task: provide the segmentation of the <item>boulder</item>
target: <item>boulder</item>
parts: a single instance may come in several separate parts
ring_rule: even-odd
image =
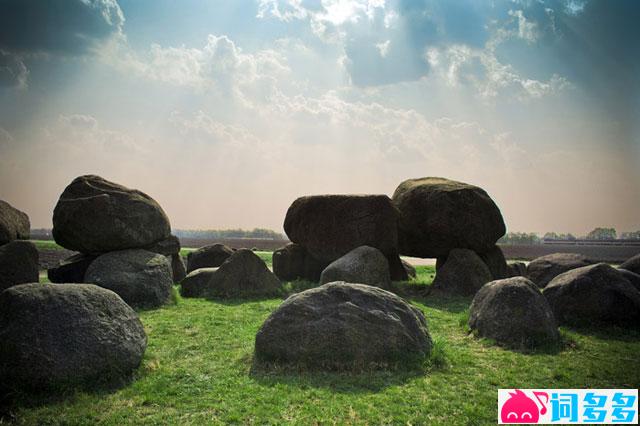
[[[391,280],[388,261],[382,253],[377,249],[367,246],[361,246],[349,252],[337,260],[328,265],[323,271],[320,278],[320,284],[338,281],[365,284],[386,289],[390,289],[391,285]]]
[[[409,280],[409,276],[408,271],[399,255],[396,254],[386,255],[386,257],[389,267],[391,279],[393,281],[405,281]]]
[[[403,266],[409,278],[414,279],[417,277],[417,273],[415,267],[408,262],[404,260],[401,259],[402,266]]]
[[[552,310],[538,287],[524,276],[492,281],[483,286],[476,294],[471,304],[469,316],[469,327],[480,335],[494,340],[498,343],[510,347],[534,347],[559,343],[560,337]]]
[[[274,251],[272,257],[273,272],[281,281],[291,281],[297,279],[305,279],[314,282],[318,282],[322,271],[327,266],[327,262],[321,262],[313,257],[303,246],[294,243],[290,243],[285,246]]]
[[[20,284],[39,281],[39,254],[37,249],[34,244],[28,241],[23,241],[17,240],[0,246],[0,291],[15,285]]]
[[[407,364],[422,360],[430,353],[432,344],[427,327],[427,323],[422,312],[394,294],[376,287],[340,282],[334,282],[292,295],[269,316],[256,335],[255,352],[257,362],[302,365],[312,369],[339,369],[357,367],[384,367],[390,364]]]
[[[179,253],[177,253],[167,257],[169,258],[172,270],[172,274],[173,282],[177,283],[183,280],[186,276],[186,270],[184,262],[182,258]]]
[[[234,253],[232,249],[223,244],[214,244],[202,247],[187,254],[187,267],[186,272],[189,273],[200,268],[205,268],[218,267]]]
[[[90,265],[96,258],[98,256],[78,253],[64,259],[59,262],[58,266],[48,269],[48,277],[50,282],[55,283],[85,283],[84,279],[86,271]]]
[[[605,263],[599,263],[570,270],[555,277],[543,290],[543,294],[547,299],[559,324],[582,325],[595,325],[599,323],[605,323],[640,327],[640,293],[624,276],[620,271]]]
[[[527,267],[527,277],[542,289],[555,277],[567,271],[589,265],[594,263],[583,255],[572,253],[555,253],[537,258],[530,262]]]
[[[276,295],[280,288],[280,281],[267,267],[263,260],[249,249],[238,249],[218,268],[206,268],[198,274],[194,274],[200,270],[191,271],[181,283],[181,296],[188,297],[221,298],[230,297],[256,297]]]
[[[57,243],[66,248],[88,254],[98,254],[106,252],[126,249],[147,247],[170,236],[170,223],[165,213],[155,200],[143,193],[106,180],[98,176],[89,175],[76,178],[62,193],[54,210],[52,234]]]
[[[468,296],[473,295],[486,283],[492,281],[492,276],[488,267],[474,251],[466,249],[453,249],[437,268],[435,278],[432,285],[434,289],[451,294]]]
[[[515,262],[507,265],[508,277],[514,277],[521,276],[526,277],[527,275],[527,265],[523,262]]]
[[[640,291],[640,274],[635,273],[628,270],[619,268],[618,270],[624,277],[626,279],[637,289]]]
[[[423,313],[394,294],[376,287],[340,282],[333,282],[292,295],[271,314],[257,333],[255,343],[255,356],[258,363],[273,363],[302,365],[314,369],[339,369],[357,367],[381,367],[392,364],[423,360],[430,352],[432,345]]]
[[[480,257],[485,263],[489,269],[494,280],[498,280],[503,279],[509,277],[510,272],[505,258],[501,248],[496,245],[490,250],[482,253],[478,253]]]
[[[464,248],[483,253],[493,249],[497,240],[506,233],[506,228],[499,208],[484,190],[475,186],[438,177],[427,177],[407,180],[401,183],[393,194],[393,202],[400,213],[399,240],[400,254],[425,258],[435,258],[445,256],[454,248]]]
[[[321,195],[301,197],[294,201],[287,212],[284,224],[284,229],[290,240],[303,246],[312,256],[320,261],[329,263],[339,258],[355,248],[365,245],[376,248],[386,255],[398,255],[397,231],[398,213],[388,197],[384,195]]]
[[[85,281],[113,291],[119,295],[126,303],[135,308],[152,308],[160,306],[168,302],[172,295],[172,286],[173,282],[171,269],[168,258],[162,255],[139,249],[132,249],[106,253],[96,258],[90,265],[85,274]]]
[[[214,273],[219,269],[217,268],[199,268],[188,273],[184,279],[180,281],[180,293],[182,297],[193,298],[202,296],[208,284],[213,278]]]
[[[633,272],[637,274],[640,274],[640,254],[637,255],[632,257],[627,260],[618,267],[632,272]]]
[[[15,208],[5,201],[0,200],[0,246],[15,240],[25,240],[30,238],[30,222],[27,214]]]
[[[15,285],[0,294],[0,382],[13,389],[41,390],[50,388],[54,390],[71,385],[88,386],[105,383],[114,384],[124,382],[139,365],[146,348],[146,335],[137,314],[113,292],[93,285],[81,284],[34,284]]]

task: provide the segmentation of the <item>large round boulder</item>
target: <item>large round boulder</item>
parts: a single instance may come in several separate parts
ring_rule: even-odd
[[[55,283],[84,283],[86,271],[90,265],[96,258],[98,256],[92,255],[87,255],[78,253],[59,261],[58,266],[47,269],[48,277],[50,282]]]
[[[492,281],[492,276],[490,270],[480,257],[473,250],[463,249],[455,249],[450,251],[446,258],[438,258],[439,262],[437,266],[435,278],[433,282],[432,287],[437,290],[445,293],[457,295],[468,296],[474,295],[482,286],[488,282]]]
[[[126,249],[146,247],[170,236],[170,223],[165,213],[155,200],[142,192],[108,181],[98,176],[88,175],[75,178],[62,193],[54,210],[52,234],[57,243],[68,249],[88,254],[93,254]]]
[[[632,257],[627,260],[620,265],[619,267],[626,270],[633,272],[637,274],[640,274],[640,254],[637,255]]]
[[[239,297],[258,297],[276,295],[280,288],[281,283],[275,275],[269,270],[264,261],[249,249],[238,249],[218,268],[202,268],[189,273],[181,283],[181,296],[188,297],[220,298]]]
[[[17,240],[0,246],[0,291],[15,285],[39,281],[39,254],[37,249],[34,244],[28,241],[21,241]]]
[[[93,285],[81,284],[35,284],[16,285],[0,293],[0,372],[0,382],[11,388],[38,390],[71,385],[92,386],[99,383],[119,383],[128,378],[134,369],[139,366],[146,348],[146,334],[136,313],[113,292]]]
[[[570,270],[593,264],[593,262],[583,255],[574,253],[554,253],[534,259],[527,266],[527,277],[542,289],[553,279],[561,274]]]
[[[218,267],[234,253],[233,249],[223,244],[214,244],[201,247],[196,250],[192,251],[187,254],[187,265],[186,270],[187,274],[197,269],[206,268]]]
[[[553,313],[547,301],[537,286],[525,277],[516,277],[492,281],[483,286],[476,294],[471,304],[469,316],[469,329],[476,331],[478,335],[492,339],[498,343],[510,347],[533,347],[557,344],[560,338]]]
[[[499,208],[484,190],[472,185],[436,177],[427,177],[407,180],[401,183],[393,194],[393,202],[400,212],[399,242],[400,254],[425,258],[435,258],[447,255],[453,248],[466,248],[481,253],[491,250],[499,238],[505,234],[506,228]]]
[[[365,245],[376,248],[386,255],[398,255],[398,239],[397,235],[398,213],[388,197],[384,195],[322,195],[301,197],[294,201],[287,212],[284,224],[284,230],[291,241],[305,247],[309,253],[321,262],[332,262],[355,248]]]
[[[30,222],[27,214],[15,208],[8,203],[0,199],[0,246],[15,240],[24,240],[30,238]]]
[[[620,271],[605,263],[599,263],[594,265],[586,266],[568,271],[555,277],[543,290],[543,294],[547,299],[559,324],[592,325],[600,323],[640,326],[640,293],[624,276]]]
[[[263,363],[297,364],[316,369],[327,369],[377,366],[382,367],[392,364],[401,364],[422,360],[430,353],[432,342],[428,332],[426,321],[422,312],[394,294],[376,287],[340,282],[334,282],[292,295],[274,311],[264,323],[256,335],[255,346],[256,361]]]
[[[367,246],[361,246],[351,251],[327,266],[321,274],[320,283],[323,284],[331,282],[340,281],[370,285],[386,289],[390,289],[391,285],[391,280],[388,261],[382,253],[377,249]]]
[[[203,297],[204,292],[209,282],[213,277],[218,268],[199,268],[190,272],[180,282],[180,293],[182,297],[190,298]]]
[[[297,279],[304,279],[315,282],[319,280],[322,272],[326,266],[328,262],[321,262],[313,257],[303,246],[295,243],[290,243],[285,246],[278,249],[273,252],[272,259],[273,272],[281,281],[291,281]]]
[[[97,285],[115,292],[128,304],[135,308],[155,308],[168,302],[172,295],[172,271],[168,259],[163,255],[139,249],[132,249],[112,252],[104,254],[96,258],[87,269],[85,276],[85,282]]]

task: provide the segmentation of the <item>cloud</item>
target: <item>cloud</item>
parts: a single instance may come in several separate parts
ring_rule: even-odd
[[[526,41],[530,43],[535,42],[538,38],[538,33],[537,24],[528,20],[524,15],[522,10],[509,10],[508,15],[517,18],[517,36]]]
[[[386,0],[322,0],[318,2],[312,2],[300,0],[259,0],[257,18],[264,18],[273,17],[284,22],[289,22],[293,20],[308,20],[314,33],[325,41],[336,42],[345,35],[341,29],[343,25],[357,23],[362,20],[373,20],[378,12],[385,9]]]
[[[20,58],[4,52],[0,50],[0,88],[5,87],[5,88],[10,87],[25,88],[27,85],[27,81],[29,72],[27,68]]]
[[[199,90],[213,90],[245,103],[265,101],[271,96],[277,80],[286,78],[291,71],[284,56],[276,50],[267,49],[251,54],[244,53],[234,42],[225,35],[209,35],[203,48],[185,47],[163,47],[154,43],[148,53],[140,55],[131,50],[124,39],[115,39],[101,51],[103,60],[124,72],[136,74],[149,79],[179,86],[190,87]]]
[[[90,115],[82,114],[63,115],[62,115],[53,123],[43,129],[42,139],[51,147],[59,150],[59,154],[73,156],[95,156],[98,163],[102,159],[106,160],[115,156],[137,156],[145,154],[145,150],[131,137],[125,133],[116,130],[104,129],[100,124],[97,119]]]
[[[390,44],[390,40],[386,40],[386,41],[379,43],[375,45],[379,52],[381,57],[385,58],[389,52]]]
[[[10,52],[22,54],[43,53],[69,54],[74,55],[86,53],[98,42],[121,30],[124,23],[124,16],[116,0],[5,0],[0,3],[0,49]]]
[[[441,49],[433,48],[426,51],[426,59],[430,64],[433,72],[429,77],[440,81],[450,87],[471,87],[480,98],[492,102],[498,98],[509,100],[527,101],[553,95],[572,88],[571,83],[563,77],[554,73],[548,80],[538,80],[529,78],[520,74],[511,66],[499,61],[490,43],[485,49],[474,49],[464,45],[452,45]]]

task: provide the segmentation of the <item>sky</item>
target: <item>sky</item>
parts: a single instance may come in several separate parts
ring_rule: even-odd
[[[174,229],[270,228],[281,232],[286,209],[298,196],[333,193],[370,193],[391,195],[401,180],[436,175],[484,187],[500,207],[510,232],[571,232],[579,236],[600,225],[620,231],[640,230],[640,2],[631,0],[51,0],[0,0],[0,197],[29,214],[34,228],[51,226],[52,211],[61,192],[74,177],[92,173],[150,194],[165,208]]]

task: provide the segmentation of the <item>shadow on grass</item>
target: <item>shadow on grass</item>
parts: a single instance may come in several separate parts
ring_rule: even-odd
[[[571,334],[565,332],[560,329],[560,338],[559,342],[545,341],[535,343],[527,342],[514,343],[506,344],[497,342],[493,339],[481,336],[477,332],[477,330],[471,330],[468,323],[469,319],[469,309],[458,313],[458,324],[467,335],[471,335],[486,347],[499,347],[509,351],[526,355],[556,355],[563,351],[573,349],[577,347],[577,343]]]
[[[254,357],[248,356],[247,362],[252,363],[248,374],[260,384],[266,386],[286,385],[302,388],[312,387],[329,389],[334,392],[354,394],[379,392],[389,387],[402,385],[413,379],[449,368],[448,353],[448,345],[445,340],[436,338],[433,342],[431,351],[427,358],[410,360],[388,364],[351,365],[346,368],[333,368],[324,370],[315,366],[292,364],[280,364],[260,362]]]
[[[102,397],[106,397],[131,384],[140,377],[134,373],[127,377],[107,382],[95,382],[64,385],[53,387],[22,390],[24,389],[14,389],[8,384],[0,384],[0,424],[11,424],[17,420],[14,413],[19,409],[24,408],[30,409],[58,403],[72,403],[82,394],[91,394]]]
[[[228,306],[238,306],[246,303],[270,301],[270,300],[279,299],[285,300],[290,296],[297,293],[320,286],[320,284],[302,279],[298,279],[298,280],[283,282],[279,289],[272,294],[268,295],[242,296],[217,296],[203,297],[182,296],[179,292],[179,286],[176,286],[176,292],[177,296],[176,301],[177,305],[181,299],[186,298],[205,300]]]
[[[375,393],[389,387],[402,385],[415,378],[423,376],[427,373],[427,369],[420,366],[413,366],[409,368],[404,368],[399,365],[382,365],[345,369],[339,369],[335,368],[324,370],[303,365],[296,365],[292,364],[282,365],[260,362],[252,358],[249,375],[260,384],[266,386],[286,385],[301,388],[327,388],[334,392],[355,394],[364,393]]]
[[[575,334],[578,335],[584,335],[608,341],[635,342],[640,342],[640,330],[636,328],[635,330],[632,325],[626,327],[607,324],[584,324],[582,325],[563,326],[560,331],[565,331],[567,335]]]
[[[429,308],[456,314],[459,314],[466,311],[469,307],[474,296],[462,296],[452,295],[430,289],[422,295],[416,296],[408,296],[408,298],[424,305]]]
[[[327,388],[334,392],[354,394],[371,393],[379,392],[389,387],[402,385],[414,378],[424,376],[425,370],[372,370],[356,372],[318,371],[301,369],[297,370],[293,367],[279,368],[257,367],[253,366],[249,375],[260,384],[266,386],[286,385],[303,389],[311,387],[318,388]]]

